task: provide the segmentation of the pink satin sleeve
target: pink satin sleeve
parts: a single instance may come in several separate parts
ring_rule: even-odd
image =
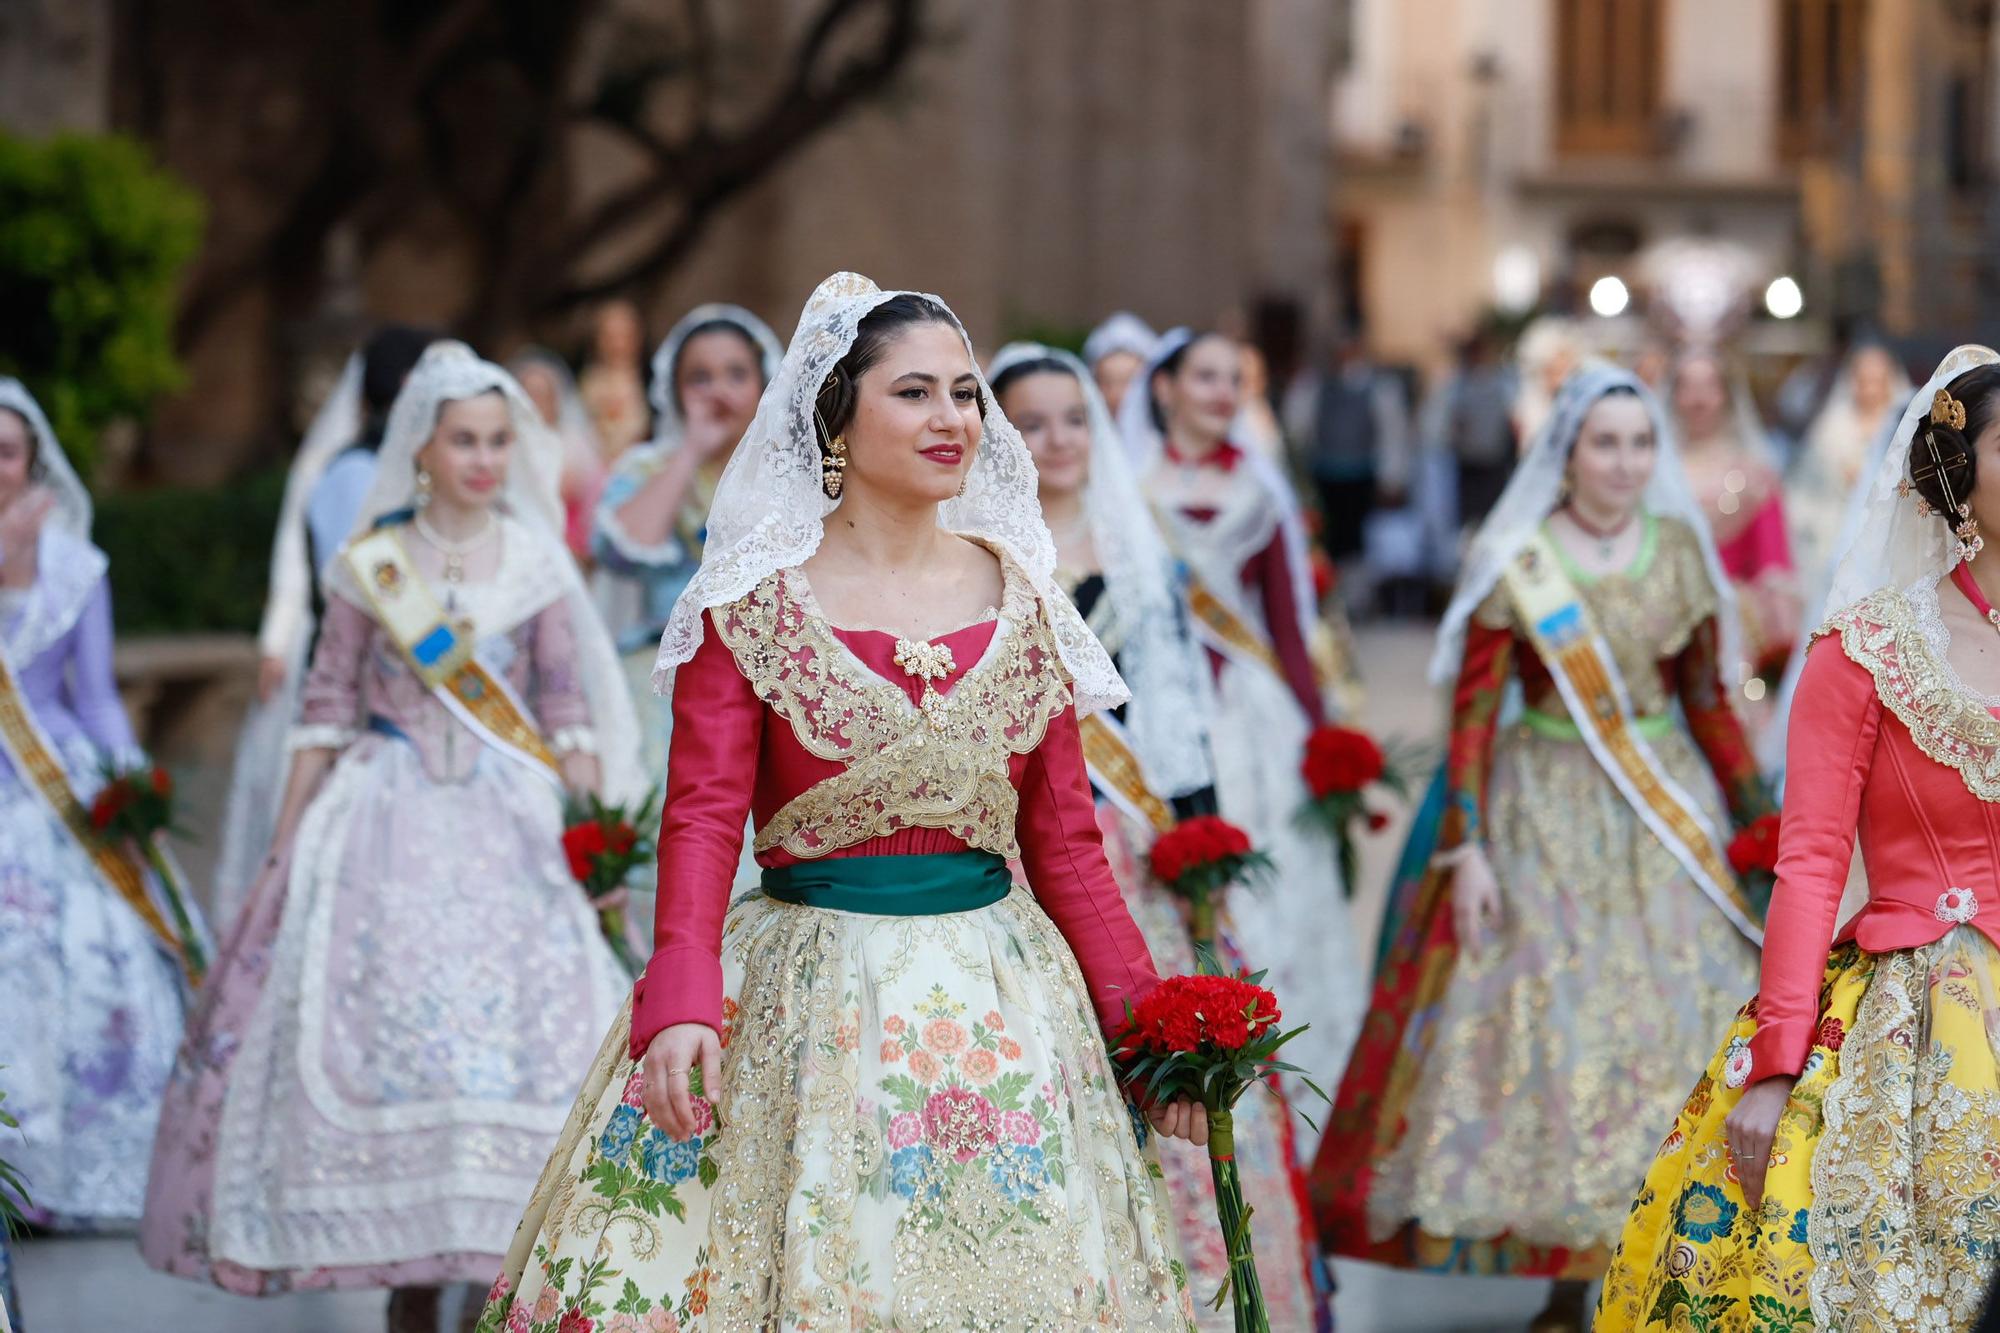
[[[1855,843],[1862,797],[1868,781],[1883,714],[1871,675],[1847,657],[1837,637],[1827,637],[1812,646],[1794,698],[1787,747],[1788,782],[1783,809],[1777,879],[1767,918],[1756,1031],[1751,1043],[1751,1081],[1800,1073],[1809,1055],[1817,1025],[1820,990]]]
[[[351,730],[361,725],[360,706],[362,678],[375,623],[362,609],[338,596],[329,596],[320,622],[312,661],[301,689],[300,722],[313,726],[330,726]]]
[[[1307,629],[1299,623],[1299,606],[1282,529],[1273,535],[1271,543],[1252,561],[1247,574],[1260,593],[1274,651],[1285,671],[1286,679],[1311,724],[1316,727],[1325,723],[1324,707],[1305,634]]]
[[[1075,710],[1069,707],[1051,721],[1042,744],[1033,751],[1022,774],[1016,832],[1030,888],[1075,955],[1102,1026],[1111,1033],[1124,1027],[1126,1003],[1135,1003],[1160,980],[1150,952],[1130,914],[1106,857],[1087,773]]]
[[[655,951],[634,989],[630,1055],[638,1059],[662,1029],[692,1021],[722,1031],[722,933],[756,781],[765,710],[711,622],[694,657],[675,672],[666,796],[658,845]]]
[[[1774,489],[1746,526],[1718,552],[1727,571],[1732,577],[1742,580],[1754,580],[1770,571],[1791,572],[1794,566],[1783,505],[1779,493]]]

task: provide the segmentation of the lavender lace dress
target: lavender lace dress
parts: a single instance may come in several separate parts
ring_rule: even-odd
[[[144,1198],[145,1166],[184,1014],[178,967],[139,918],[102,879],[90,857],[0,751],[0,1084],[22,1129],[0,1151],[23,1170],[33,1202],[31,1219],[59,1229],[119,1228],[138,1219]],[[0,592],[0,643],[26,704],[62,763],[75,794],[86,804],[96,793],[104,760],[142,761],[113,683],[111,618],[103,555],[81,538],[49,526],[40,536],[38,581],[24,592]]]
[[[330,598],[293,743],[342,749],[289,848],[265,867],[225,945],[176,1065],[156,1150],[140,1248],[151,1266],[240,1292],[491,1280],[595,1049],[628,987],[561,852],[561,797],[547,777],[481,741],[430,694],[368,613],[336,595]],[[455,589],[453,609],[473,621],[481,663],[509,683],[558,752],[592,742],[568,611],[510,525],[507,555],[495,579]]]

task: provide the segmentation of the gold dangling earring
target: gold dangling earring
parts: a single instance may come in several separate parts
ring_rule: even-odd
[[[1968,564],[1984,549],[1984,541],[1979,532],[1979,523],[1971,515],[1969,503],[1960,503],[1957,510],[1960,520],[1953,530],[1957,541],[1957,551],[1960,562]]]
[[[416,487],[414,497],[414,505],[420,511],[428,506],[432,498],[432,478],[426,469],[420,467],[416,474]]]
[[[835,436],[829,444],[826,457],[823,462],[823,490],[829,499],[838,499],[843,491],[844,474],[848,461],[847,445],[843,433]]]

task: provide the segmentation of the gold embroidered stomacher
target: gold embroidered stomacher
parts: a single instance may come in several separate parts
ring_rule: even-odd
[[[1837,635],[1848,658],[1871,674],[1881,703],[1903,723],[1918,747],[1928,758],[1957,770],[1969,792],[1982,801],[2000,801],[2000,722],[1989,713],[1984,703],[1963,693],[1927,638],[1906,592],[1885,588],[1838,613],[1813,636]]]
[[[1031,587],[1010,565],[996,643],[945,695],[927,687],[942,675],[933,645],[903,645],[904,669],[926,682],[925,707],[914,706],[900,687],[870,671],[840,643],[824,620],[788,589],[781,571],[714,616],[720,637],[759,697],[788,723],[800,744],[812,754],[847,765],[842,773],[811,786],[783,806],[758,832],[755,847],[810,858],[909,828],[943,829],[976,849],[1015,858],[1018,797],[1010,779],[1011,759],[1040,745],[1048,724],[1073,698],[1040,606]]]

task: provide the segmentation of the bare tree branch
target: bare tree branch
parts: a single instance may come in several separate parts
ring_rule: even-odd
[[[701,154],[689,154],[683,172],[654,174],[605,201],[577,227],[565,251],[581,255],[678,195],[683,201],[673,222],[639,255],[608,274],[556,290],[537,306],[537,314],[555,313],[655,281],[682,259],[704,232],[713,214],[728,200],[778,166],[826,126],[884,85],[914,49],[920,37],[921,0],[885,0],[883,30],[874,45],[824,77],[815,67],[842,25],[862,11],[868,0],[828,0],[796,52],[791,73],[760,116],[745,131]]]

